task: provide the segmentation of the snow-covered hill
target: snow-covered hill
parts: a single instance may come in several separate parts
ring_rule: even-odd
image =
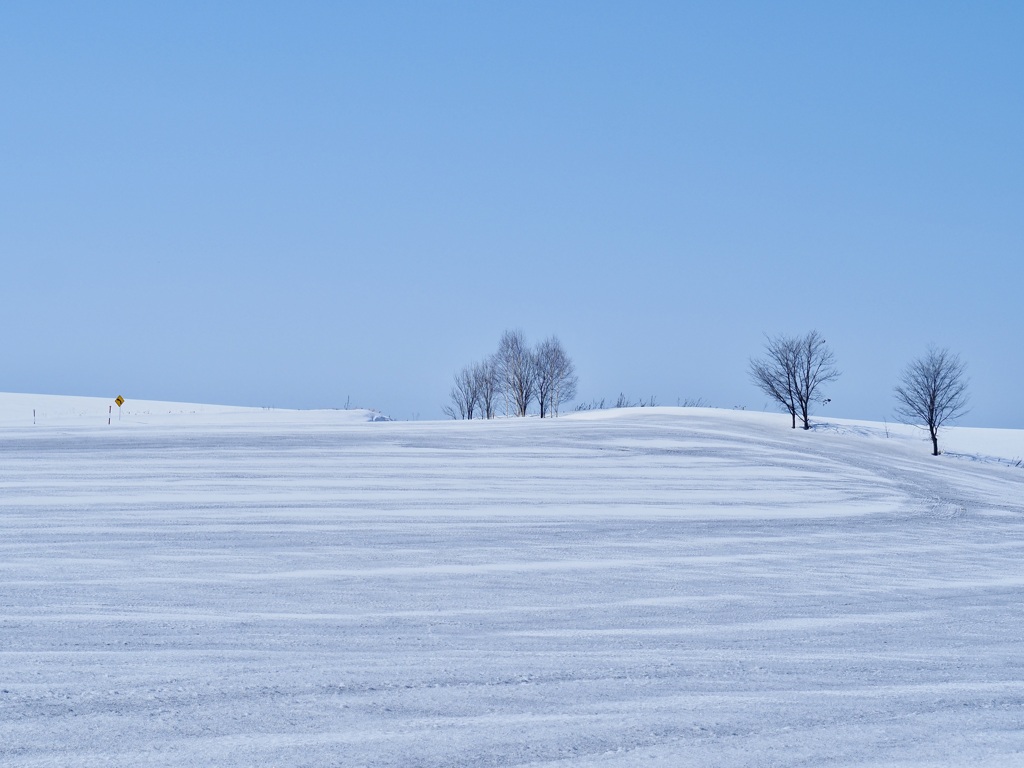
[[[0,427],[34,426],[90,429],[109,426],[130,427],[181,426],[188,428],[234,425],[248,425],[256,428],[306,423],[319,425],[357,423],[389,420],[378,412],[364,409],[310,411],[125,399],[120,406],[111,398],[5,393],[0,393]]]
[[[910,427],[831,420],[803,433],[778,414],[663,408],[592,412],[543,421],[371,423],[372,412],[263,410],[128,402],[107,424],[109,401],[0,394],[0,765],[670,766],[691,765],[1016,765],[1024,762],[1024,467],[1024,432],[950,429],[943,437],[944,456],[930,457],[924,435]]]

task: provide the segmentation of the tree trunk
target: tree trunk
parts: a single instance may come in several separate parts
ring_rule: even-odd
[[[933,456],[937,456],[940,455],[938,445],[937,436],[936,432],[934,428],[930,428],[930,434],[933,446]]]

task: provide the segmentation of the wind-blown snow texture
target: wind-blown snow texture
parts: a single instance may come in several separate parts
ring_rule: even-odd
[[[7,766],[510,766],[1023,765],[1024,753],[1024,469],[1007,466],[1024,451],[1022,432],[948,431],[949,454],[933,459],[919,431],[833,421],[809,433],[788,429],[787,417],[700,409],[645,409],[483,423],[368,423],[369,412],[292,412],[132,403],[107,427],[107,401],[51,398],[29,415],[41,397],[1,395],[0,411],[0,764]]]

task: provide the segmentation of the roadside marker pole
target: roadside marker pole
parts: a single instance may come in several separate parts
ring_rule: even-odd
[[[122,395],[118,395],[113,402],[118,405],[119,411],[119,423],[121,419],[121,408],[125,401]],[[112,422],[110,416],[112,412],[112,406],[108,405],[108,426]]]

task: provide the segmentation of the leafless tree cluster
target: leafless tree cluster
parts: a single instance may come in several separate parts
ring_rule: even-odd
[[[751,379],[762,391],[792,416],[792,428],[796,428],[798,415],[805,430],[810,429],[810,407],[816,402],[829,402],[822,397],[822,389],[824,385],[837,379],[841,373],[835,368],[834,355],[818,332],[813,330],[801,337],[781,336],[767,337],[764,357],[750,360],[749,369]]]
[[[492,418],[496,415],[496,403],[503,402],[505,415],[526,416],[535,402],[541,417],[557,416],[562,404],[573,400],[576,394],[577,378],[574,365],[557,338],[552,336],[533,348],[529,347],[521,330],[505,331],[500,340],[497,351],[483,362],[469,365],[456,374],[450,394],[450,404],[444,407],[444,413],[455,419]]]
[[[938,431],[947,422],[965,413],[967,404],[965,366],[958,356],[945,349],[930,348],[925,355],[912,361],[904,371],[895,392],[898,405],[896,413],[906,423],[923,424],[927,427],[932,444],[932,455],[939,456]]]
[[[505,331],[494,354],[482,361],[468,365],[456,374],[444,412],[455,419],[494,418],[502,405],[504,415],[526,416],[535,404],[541,418],[557,416],[562,405],[576,398],[577,380],[574,364],[556,336],[551,337],[530,348],[521,330]],[[763,356],[749,360],[749,373],[753,383],[791,416],[793,430],[799,417],[803,430],[809,430],[812,406],[830,402],[823,394],[824,386],[840,377],[833,353],[820,333],[813,330],[801,336],[767,336]],[[898,416],[907,423],[922,424],[928,428],[933,455],[939,455],[938,432],[943,425],[966,412],[967,402],[965,368],[959,357],[945,349],[930,348],[927,354],[909,363],[895,389]],[[656,405],[656,398],[634,402],[621,393],[614,408]],[[605,400],[578,405],[577,411],[605,408]],[[683,405],[705,405],[700,398]]]
[[[451,404],[443,408],[444,412],[453,418],[472,419],[478,416],[482,418],[493,418],[497,385],[497,380],[492,361],[488,360],[481,363],[475,363],[465,367],[455,375],[450,395]]]

